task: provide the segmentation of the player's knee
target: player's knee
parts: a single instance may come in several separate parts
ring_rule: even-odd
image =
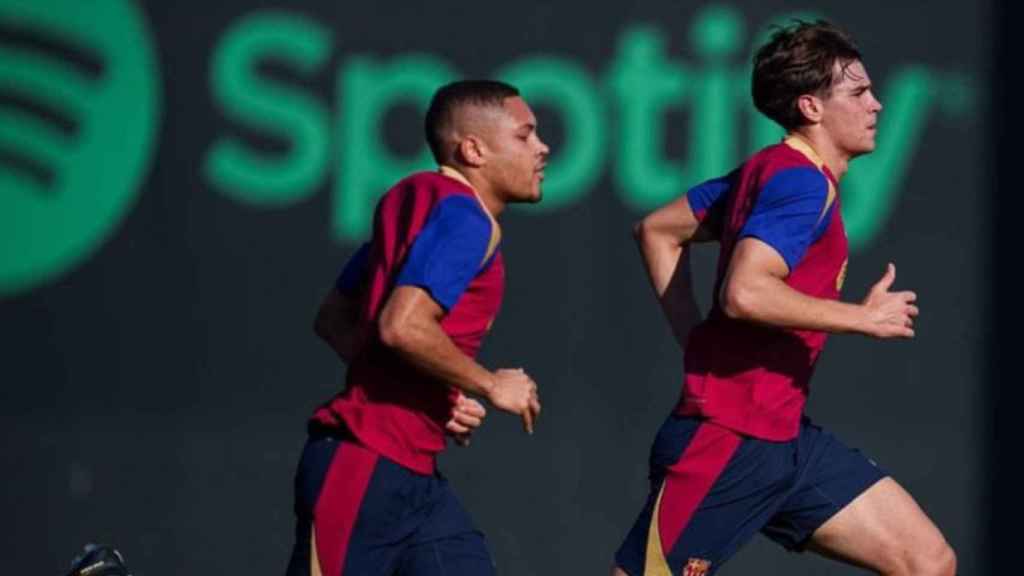
[[[957,561],[955,551],[944,541],[938,545],[930,549],[919,552],[914,559],[914,566],[910,574],[925,576],[955,576],[956,572]]]
[[[890,569],[882,572],[888,576],[955,576],[957,563],[955,552],[944,540],[932,545],[920,546],[904,550],[890,558]]]

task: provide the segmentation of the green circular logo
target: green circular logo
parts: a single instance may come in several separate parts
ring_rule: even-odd
[[[6,0],[0,3],[0,296],[18,294],[58,277],[84,261],[111,235],[138,195],[140,182],[149,169],[160,117],[161,91],[159,74],[146,24],[136,5],[126,0]]]

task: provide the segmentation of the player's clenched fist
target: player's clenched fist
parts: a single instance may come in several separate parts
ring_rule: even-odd
[[[521,369],[499,369],[493,373],[494,380],[488,396],[489,402],[497,408],[520,416],[523,420],[526,431],[532,434],[534,422],[538,416],[541,409],[537,392],[537,385],[527,373]]]
[[[865,321],[864,332],[869,335],[880,338],[888,338],[901,337],[910,338],[914,336],[913,323],[919,312],[916,302],[916,293],[909,291],[891,292],[890,289],[895,280],[895,265],[890,262],[884,275],[870,290],[863,303],[867,313]]]
[[[468,446],[473,432],[482,424],[483,419],[486,415],[486,409],[476,400],[459,393],[451,411],[451,416],[446,425],[446,432],[452,436],[458,446]]]

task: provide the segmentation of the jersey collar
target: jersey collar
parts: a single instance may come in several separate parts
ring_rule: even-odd
[[[441,165],[439,168],[439,173],[447,177],[455,180],[461,183],[471,190],[489,218],[497,225],[497,222],[495,218],[488,208],[486,204],[480,196],[478,191],[474,188],[467,178],[460,172],[454,168],[447,165]]]
[[[791,134],[784,138],[783,143],[802,154],[809,160],[834,183],[837,181],[831,171],[822,159],[807,140],[796,134]]]

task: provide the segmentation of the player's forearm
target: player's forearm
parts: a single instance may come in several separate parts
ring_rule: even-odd
[[[637,233],[637,240],[650,282],[664,314],[680,347],[685,347],[690,329],[701,319],[693,293],[692,281],[689,266],[689,244],[682,245],[670,240],[646,238]]]
[[[437,323],[425,322],[410,322],[400,327],[393,327],[385,325],[381,327],[381,339],[384,344],[398,353],[401,357],[424,373],[439,381],[455,387],[467,394],[489,398],[493,388],[494,379],[492,373],[459,350]]]
[[[792,288],[782,280],[773,276],[763,276],[740,279],[729,279],[724,283],[720,296],[723,311],[731,318],[790,329],[822,331],[836,333],[865,333],[865,310],[863,306],[834,300],[811,297]]]
[[[650,283],[660,301],[663,297],[684,251],[684,245],[678,241],[664,234],[659,234],[656,230],[652,230],[646,220],[634,226],[634,234]]]

